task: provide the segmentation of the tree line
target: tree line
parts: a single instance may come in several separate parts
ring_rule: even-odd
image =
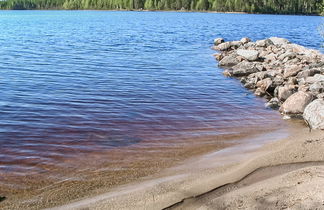
[[[0,0],[0,9],[12,9],[16,10],[31,9],[59,9],[84,10],[88,9],[105,10],[174,10],[207,11],[230,12],[264,13],[275,14],[322,14],[324,9],[324,0]]]

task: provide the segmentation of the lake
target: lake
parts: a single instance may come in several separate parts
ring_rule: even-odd
[[[130,181],[170,166],[177,160],[183,160],[192,156],[230,146],[240,140],[241,136],[264,132],[264,128],[275,129],[286,126],[277,112],[264,108],[264,100],[255,96],[243,88],[239,81],[223,76],[212,55],[215,51],[210,49],[215,37],[222,37],[228,40],[238,40],[246,36],[254,40],[275,36],[287,38],[292,42],[311,48],[320,49],[322,39],[317,30],[322,21],[321,17],[311,16],[258,15],[202,13],[159,12],[72,11],[0,11],[0,44],[1,48],[0,63],[0,176],[0,196],[9,196],[21,193],[22,199],[29,198],[32,191],[36,194],[46,187],[60,183],[64,180],[82,181],[92,176],[94,179],[84,191],[100,188],[95,178],[104,177],[107,188]]]

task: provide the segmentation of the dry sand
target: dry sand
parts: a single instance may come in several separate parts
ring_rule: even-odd
[[[324,209],[324,131],[314,131],[310,133],[304,125],[293,125],[288,137],[265,145],[260,148],[255,148],[253,144],[254,138],[245,147],[239,146],[212,153],[190,160],[181,166],[172,168],[153,176],[144,178],[135,183],[118,187],[110,192],[74,202],[54,209],[159,209],[167,208],[182,209],[310,209]],[[271,134],[256,137],[266,141],[280,137],[280,133],[269,133]]]

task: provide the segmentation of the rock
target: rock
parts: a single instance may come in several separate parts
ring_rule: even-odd
[[[248,50],[239,49],[236,53],[241,56],[250,61],[254,61],[258,59],[259,52],[255,50]]]
[[[287,84],[290,85],[296,85],[298,82],[296,78],[295,77],[292,77],[288,78]]]
[[[219,54],[215,54],[212,56],[214,56],[216,60],[221,61],[219,60],[223,59],[223,56],[220,52]]]
[[[290,65],[292,66],[287,66],[284,71],[284,78],[287,78],[292,76],[296,76],[298,73],[299,72],[302,70],[302,66],[296,65]]]
[[[304,70],[302,71],[297,74],[297,78],[304,78],[314,76],[316,74],[320,73],[320,71],[316,69],[306,69],[308,70]]]
[[[218,38],[214,39],[214,45],[216,46],[222,43],[224,43],[224,39],[222,38]]]
[[[223,75],[227,77],[231,77],[232,76],[232,72],[228,70],[224,70],[223,73]]]
[[[312,95],[308,93],[300,91],[299,92],[292,94],[281,106],[279,110],[281,113],[286,114],[292,114],[294,115],[299,114],[303,114],[305,107],[310,103],[312,99]]]
[[[289,44],[290,43],[287,39],[275,37],[270,37],[269,40],[271,40],[274,45],[280,45]]]
[[[240,41],[233,41],[231,42],[230,43],[231,47],[235,49],[240,47],[242,44]]]
[[[306,83],[311,84],[317,82],[319,82],[324,81],[324,75],[318,74],[316,74],[312,77],[307,77],[305,81]]]
[[[282,86],[284,87],[279,87],[278,90],[278,99],[282,101],[284,101],[295,92],[287,86]]]
[[[272,84],[272,80],[269,78],[267,78],[262,80],[258,82],[257,82],[256,86],[261,89],[264,93],[268,92],[272,92],[272,90],[269,90]]]
[[[256,41],[256,46],[261,47],[267,47],[274,44],[273,43],[270,39],[266,39],[264,40],[260,40]]]
[[[284,80],[283,76],[279,75],[276,75],[273,79],[273,85],[277,87],[278,86],[282,85],[284,82]]]
[[[324,93],[321,93],[316,96],[318,99],[324,99]]]
[[[297,55],[296,53],[292,52],[287,52],[283,54],[278,57],[278,59],[283,61],[284,59],[288,59],[287,60],[295,58]]]
[[[256,96],[264,96],[266,94],[265,90],[261,89],[262,88],[257,88],[254,93]]]
[[[233,71],[233,76],[239,77],[241,76],[245,76],[250,74],[255,73],[259,71],[255,64],[250,62],[244,61],[232,67]]]
[[[275,97],[273,98],[267,103],[265,105],[266,108],[278,109],[280,106],[280,102],[278,98]]]
[[[310,85],[309,89],[312,93],[313,95],[317,95],[324,92],[324,81],[318,81]]]
[[[304,119],[308,122],[309,126],[313,129],[320,129],[324,130],[324,100],[322,99],[319,99],[315,100],[306,106],[303,116]]]
[[[251,41],[248,37],[244,37],[239,41],[243,44],[245,44]]]
[[[219,51],[225,51],[229,49],[230,49],[231,45],[230,42],[225,42],[223,43],[222,43],[214,47],[214,49],[218,50]]]
[[[238,59],[234,56],[232,55],[228,55],[230,56],[227,56],[221,59],[219,63],[219,66],[222,66],[231,67],[239,63]]]

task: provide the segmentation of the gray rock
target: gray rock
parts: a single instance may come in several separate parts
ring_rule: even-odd
[[[248,37],[244,37],[239,41],[243,44],[245,44],[251,41]]]
[[[266,108],[278,109],[280,106],[280,102],[278,98],[275,97],[273,98],[267,103],[265,105]]]
[[[255,50],[248,50],[239,49],[236,53],[241,56],[250,61],[254,61],[258,59],[259,52]]]
[[[303,114],[305,108],[312,100],[312,95],[308,93],[300,91],[299,92],[292,94],[281,106],[279,110],[281,113],[286,114],[290,114],[294,115],[299,114]]]
[[[296,53],[292,52],[287,52],[283,54],[278,57],[279,60],[282,60],[287,59],[287,60],[295,58],[297,55]]]
[[[274,44],[273,43],[270,39],[263,39],[265,40],[260,40],[256,41],[256,46],[261,47],[267,47]]]
[[[233,76],[239,77],[241,76],[245,76],[250,74],[255,73],[259,71],[255,64],[250,62],[244,61],[232,67],[233,71]]]
[[[289,44],[290,43],[287,39],[275,37],[271,37],[269,38],[273,43],[275,45],[280,45]]]
[[[282,101],[284,101],[295,92],[293,90],[288,87],[290,86],[282,86],[284,87],[279,87],[278,90],[278,99]]]
[[[234,56],[232,55],[228,55],[230,56],[227,56],[221,59],[219,63],[219,66],[222,66],[231,67],[239,63],[238,59]]]
[[[217,38],[215,39],[214,40],[214,45],[216,46],[224,42],[224,39],[222,38]]]
[[[231,43],[229,42],[225,42],[223,43],[222,43],[214,47],[215,50],[222,51],[226,51],[231,48]]]
[[[231,47],[235,49],[240,47],[242,44],[242,42],[238,41],[234,41],[230,42]]]
[[[267,78],[262,80],[258,82],[257,82],[256,86],[265,93],[270,91],[269,90],[272,84],[272,80],[269,78]]]
[[[277,87],[278,86],[282,85],[284,82],[284,78],[280,75],[276,75],[273,79],[273,85]]]
[[[218,53],[213,55],[214,56],[216,60],[221,61],[219,60],[223,59],[223,55],[221,53]]]
[[[317,95],[324,92],[324,81],[318,81],[310,85],[309,89],[312,93],[313,95]]]
[[[321,72],[317,69],[306,69],[308,70],[304,70],[300,72],[297,74],[297,78],[304,78],[314,76],[316,74],[320,73]]]
[[[306,83],[311,84],[316,82],[320,82],[324,81],[324,75],[318,74],[316,74],[312,77],[307,77],[305,81]]]
[[[284,71],[284,78],[289,78],[287,77],[295,76],[302,70],[302,66],[298,65],[290,65],[292,66],[287,66]]]
[[[324,130],[324,100],[322,99],[319,99],[315,100],[306,106],[303,116],[306,121],[308,122],[309,126],[313,129],[320,129]]]

